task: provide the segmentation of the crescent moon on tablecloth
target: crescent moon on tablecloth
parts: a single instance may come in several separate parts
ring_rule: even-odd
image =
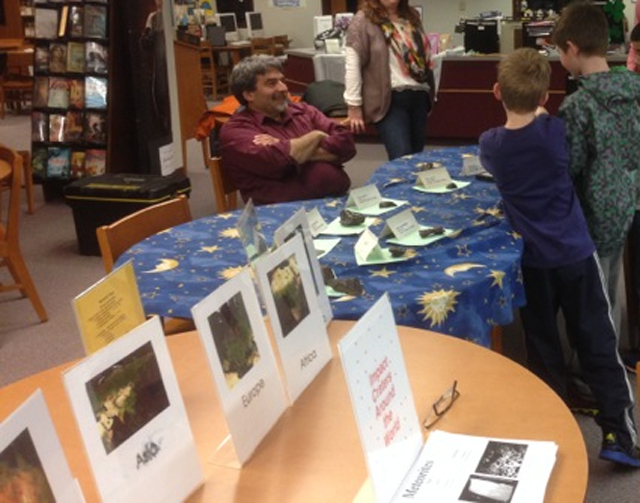
[[[143,273],[152,273],[165,272],[176,268],[179,264],[178,260],[172,259],[162,258],[159,262],[154,269],[143,271]]]
[[[469,270],[473,268],[482,268],[486,267],[485,265],[473,263],[459,263],[461,264],[456,264],[448,267],[444,269],[444,273],[450,277],[454,277],[456,273],[460,272],[464,272]]]

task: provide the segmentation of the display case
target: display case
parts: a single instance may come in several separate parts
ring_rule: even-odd
[[[75,1],[71,2],[37,2],[34,6],[34,85],[32,105],[32,163],[35,182],[68,180],[106,173],[108,163],[108,133],[110,93],[109,74],[109,4],[105,1]]]

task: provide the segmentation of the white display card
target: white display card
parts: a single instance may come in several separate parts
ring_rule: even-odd
[[[326,229],[328,225],[326,221],[322,216],[317,207],[314,207],[311,211],[307,212],[307,218],[311,235],[315,238]]]
[[[144,501],[167,502],[182,501],[202,483],[203,477],[190,427],[159,318],[155,317],[90,356],[63,374],[64,382],[88,456],[102,502],[115,503]]]
[[[379,245],[378,238],[367,228],[360,236],[355,245],[355,253],[362,261],[366,262],[372,260],[379,260],[384,258],[383,252]]]
[[[446,167],[439,167],[419,172],[416,184],[418,187],[422,187],[428,189],[444,186],[452,182],[450,175]]]
[[[401,240],[410,235],[419,231],[420,230],[420,226],[417,221],[412,212],[411,209],[406,209],[387,219],[383,230],[380,236],[385,237],[392,234],[396,239]]]
[[[81,503],[85,501],[77,480],[73,478],[59,439],[57,435],[41,390],[37,389],[28,399],[0,424],[0,466],[2,473],[0,484],[0,500],[10,502],[27,501],[27,494],[31,497],[30,501],[46,502],[53,501],[68,503]]]
[[[280,246],[285,242],[292,238],[295,234],[302,234],[308,261],[311,267],[313,283],[323,318],[327,325],[333,317],[332,307],[326,292],[321,268],[315,248],[312,235],[304,208],[300,208],[274,232],[274,241],[275,245]]]
[[[461,172],[461,175],[466,176],[472,176],[483,173],[486,173],[486,171],[480,162],[479,156],[468,154],[470,155],[464,155],[462,159],[463,160],[463,164]]]
[[[203,344],[239,462],[243,464],[248,460],[264,437],[280,417],[287,405],[283,386],[249,270],[245,269],[192,308],[193,317]]]
[[[294,237],[269,254],[262,257],[255,263],[256,274],[273,331],[287,383],[287,387],[291,402],[295,401],[302,392],[332,357],[326,329],[314,289],[312,275],[301,235],[297,233]]]
[[[359,210],[377,205],[382,201],[382,197],[375,184],[372,184],[361,187],[352,189],[349,193],[348,199],[346,205],[348,207],[354,207]]]
[[[237,222],[237,228],[240,239],[246,252],[249,265],[259,257],[268,251],[268,245],[259,223],[253,201],[250,199],[246,204]]]
[[[350,395],[367,464],[368,470],[378,502],[385,503],[391,501],[418,455],[423,445],[422,431],[415,407],[389,298],[385,293],[338,344],[338,348]]]

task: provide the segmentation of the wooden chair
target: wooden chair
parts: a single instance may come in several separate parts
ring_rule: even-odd
[[[131,246],[152,235],[169,228],[192,220],[191,214],[187,197],[183,195],[176,198],[144,208],[111,224],[98,227],[96,233],[106,273],[111,272],[117,259]],[[180,318],[164,318],[163,322],[165,334],[172,334],[195,329],[193,321]]]
[[[288,35],[277,35],[273,37],[275,45],[276,52],[275,56],[283,56],[285,50],[289,48],[290,42]]]
[[[213,155],[211,149],[211,142],[210,138],[206,138],[201,141],[204,161],[206,166],[210,173],[216,202],[217,212],[222,213],[236,209],[238,205],[237,190],[234,184],[224,172],[222,168],[222,158],[218,155]],[[218,133],[214,131],[214,134]]]
[[[19,224],[22,166],[23,158],[19,153],[0,144],[0,172],[4,171],[7,174],[1,177],[10,185],[9,205],[5,223],[0,225],[0,266],[7,267],[15,283],[6,285],[0,283],[0,291],[18,290],[30,300],[41,322],[48,321],[48,316],[24,261],[19,243]]]
[[[264,54],[274,56],[276,55],[275,37],[257,37],[251,39],[251,49],[252,55]]]
[[[188,199],[183,195],[176,198],[144,208],[122,218],[111,224],[98,227],[96,233],[104,267],[107,273],[111,272],[117,259],[128,249],[133,245],[152,235],[169,228],[192,220]]]
[[[24,105],[31,100],[33,91],[33,77],[29,75],[25,75],[18,69],[9,68],[7,62],[7,54],[0,54],[0,119],[4,119],[6,109],[14,109],[16,113],[20,114]]]
[[[230,90],[229,85],[230,70],[228,67],[219,65],[217,61],[216,56],[211,49],[211,45],[207,42],[202,42],[200,48],[200,55],[203,92],[206,97],[212,96],[214,100],[218,100],[219,94],[228,94]]]

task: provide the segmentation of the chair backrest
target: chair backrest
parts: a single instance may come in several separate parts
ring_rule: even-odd
[[[222,168],[222,159],[217,152],[211,153],[218,149],[211,149],[211,141],[215,141],[217,131],[214,129],[210,138],[206,138],[201,141],[204,161],[210,173],[216,202],[217,212],[222,213],[233,210],[237,208],[237,189]]]
[[[10,188],[8,210],[5,218],[0,223],[5,228],[0,230],[0,249],[19,248],[18,232],[19,226],[20,199],[22,168],[23,158],[18,152],[5,146],[0,144],[0,176],[2,176],[2,183]]]
[[[274,56],[276,55],[275,41],[274,37],[257,37],[251,39],[251,49],[253,55],[264,54]]]
[[[128,249],[135,244],[152,235],[169,228],[192,220],[187,197],[182,195],[176,198],[141,209],[111,224],[98,227],[96,233],[105,269],[107,273],[111,272],[117,259]]]

